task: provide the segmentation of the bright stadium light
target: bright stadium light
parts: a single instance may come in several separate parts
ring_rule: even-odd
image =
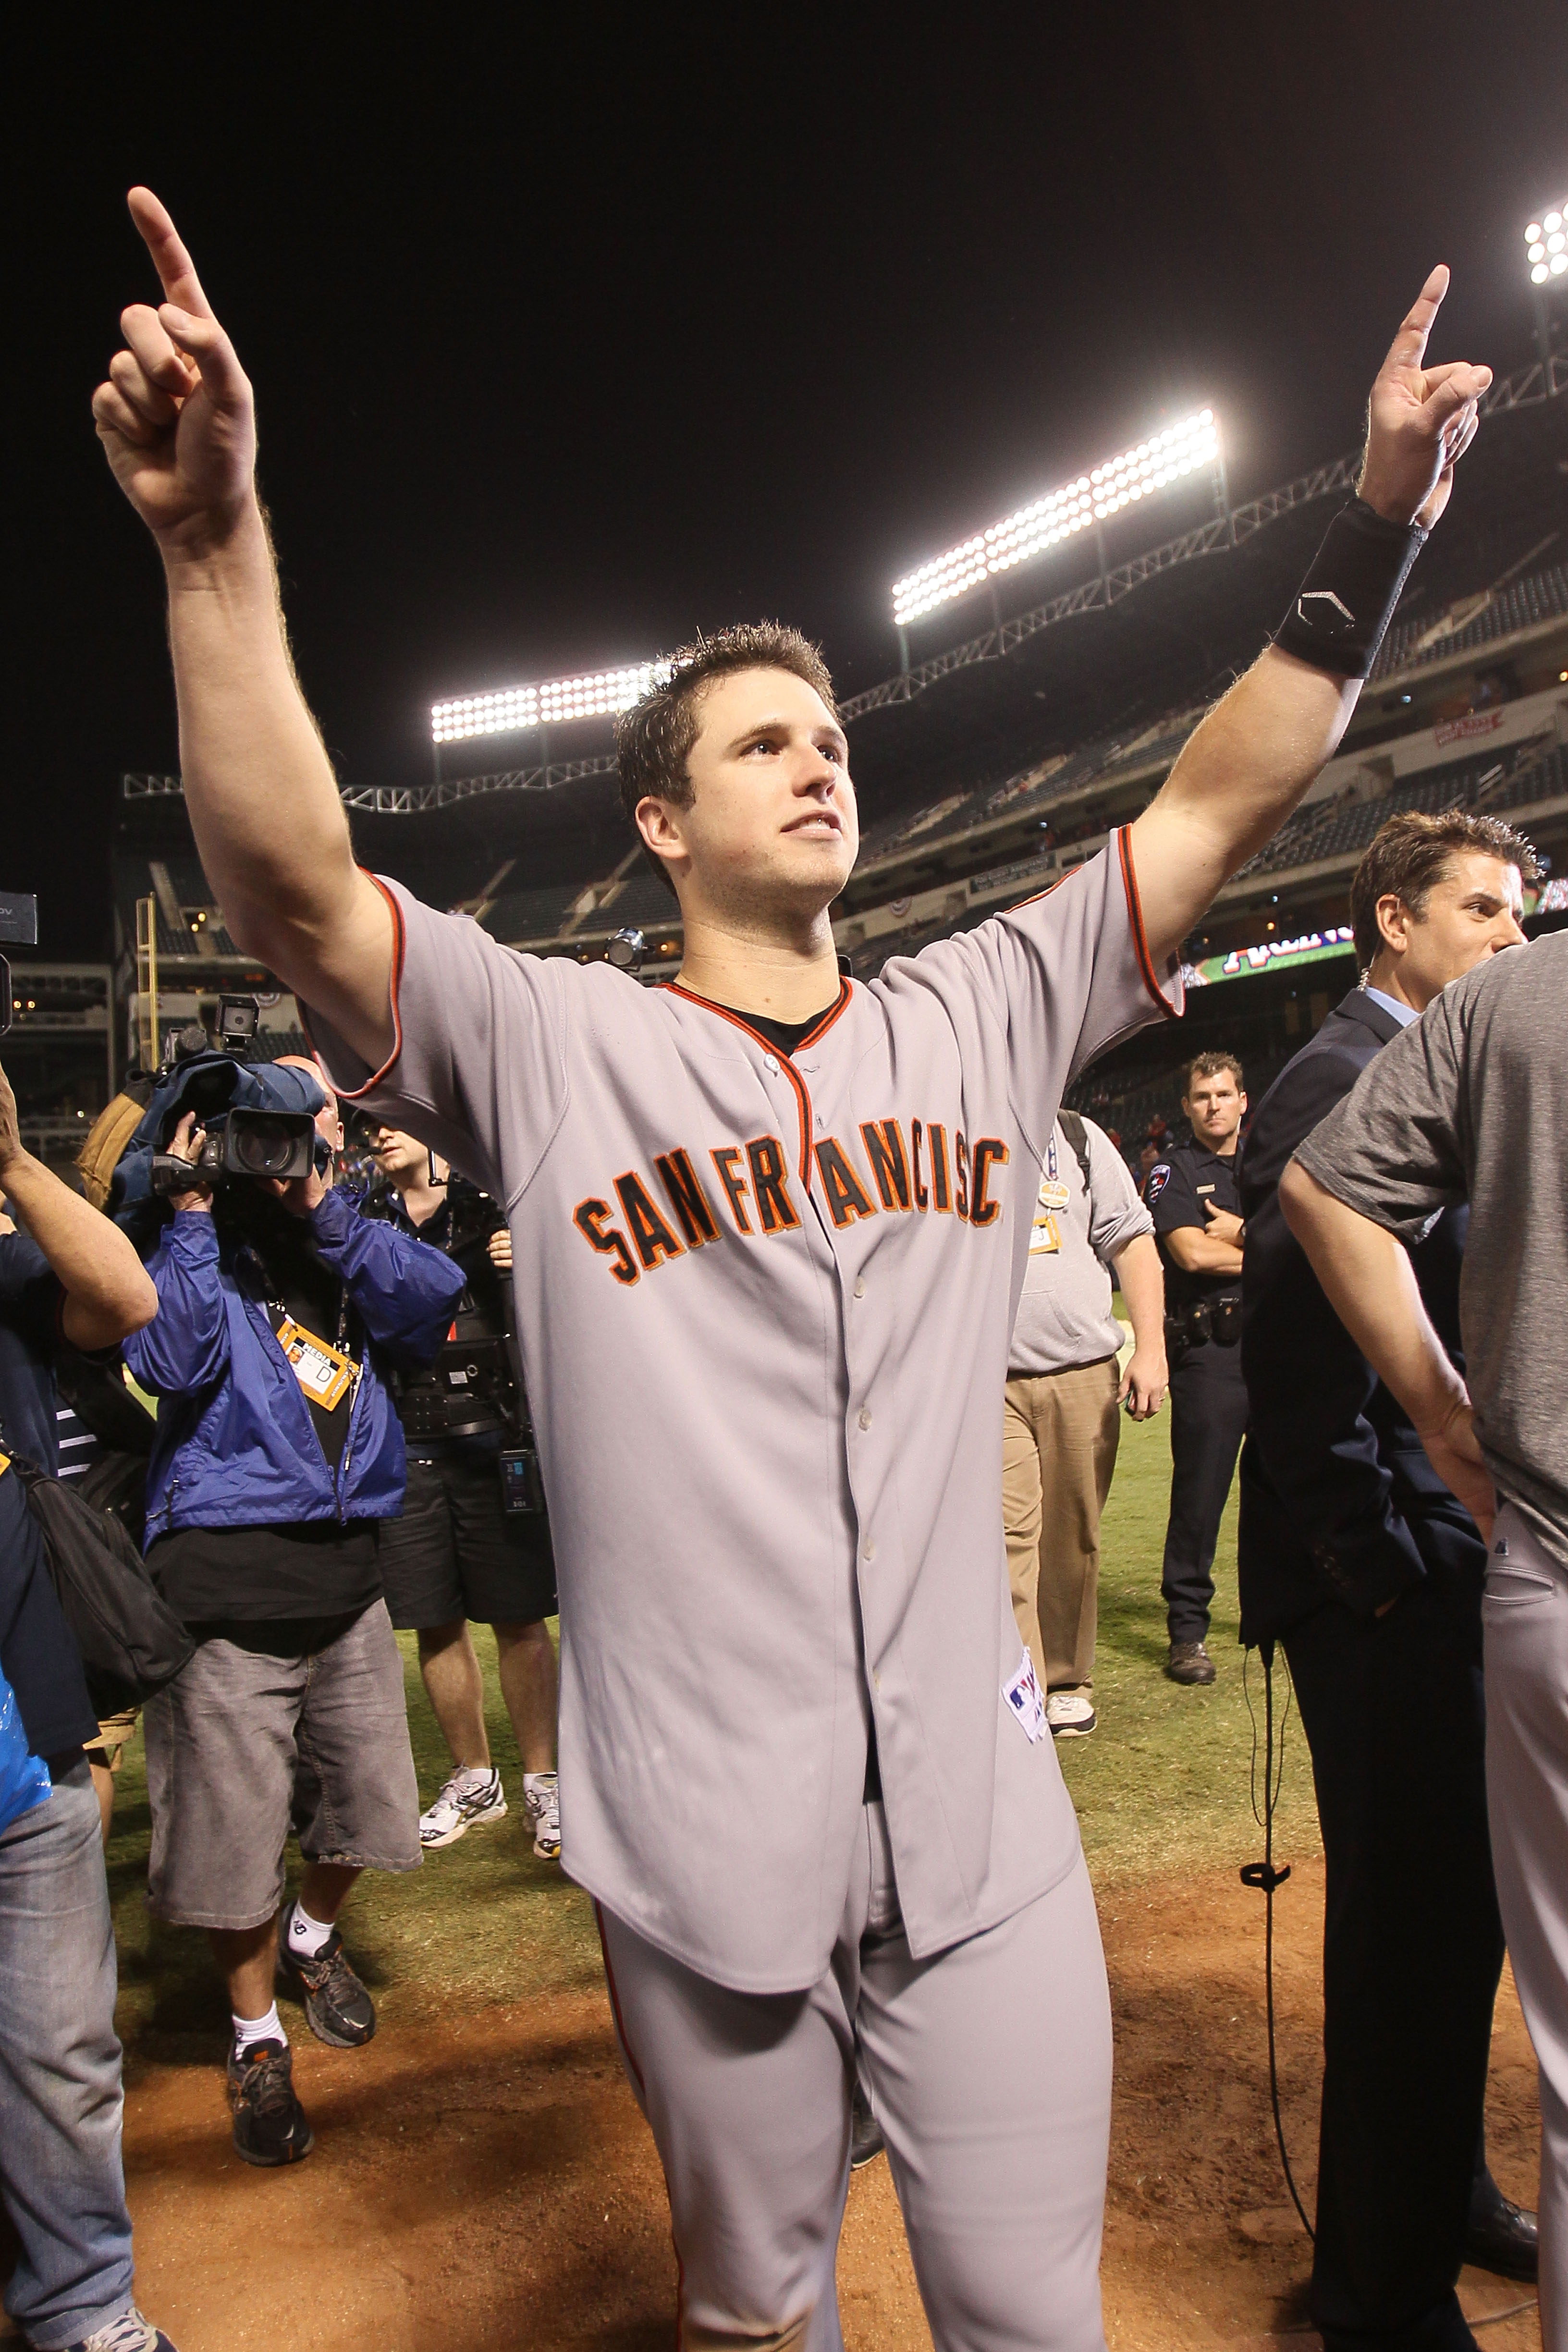
[[[900,626],[967,593],[971,589],[1215,460],[1219,454],[1218,427],[1212,410],[1206,407],[1040,499],[894,583],[894,622]]]
[[[1531,282],[1539,287],[1568,273],[1568,198],[1545,211],[1523,230]]]
[[[668,664],[658,661],[439,703],[432,707],[432,737],[437,744],[618,712],[637,701],[668,670]]]

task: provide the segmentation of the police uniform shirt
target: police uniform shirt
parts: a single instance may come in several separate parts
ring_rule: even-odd
[[[1180,1267],[1169,1250],[1166,1236],[1178,1228],[1190,1227],[1205,1233],[1210,1229],[1207,1204],[1239,1216],[1238,1153],[1221,1157],[1190,1138],[1173,1146],[1167,1156],[1151,1168],[1145,1190],[1145,1204],[1152,1214],[1156,1238],[1164,1269],[1167,1304],[1173,1310],[1226,1296],[1239,1296],[1241,1273],[1194,1272]]]
[[[1047,893],[841,989],[791,1054],[739,1013],[669,983],[646,989],[609,966],[516,954],[465,918],[437,914],[394,883],[393,1055],[373,1074],[313,1012],[310,1027],[340,1092],[395,1118],[504,1204],[513,1238],[515,1310],[560,1569],[562,1819],[571,1874],[640,1937],[711,1979],[746,1992],[792,1991],[821,1977],[840,1928],[874,1727],[898,1888],[911,1951],[923,1958],[1008,1917],[1074,1869],[1078,1830],[1013,1614],[999,1503],[1000,1407],[1042,1165],[1063,1088],[1112,1042],[1180,1008],[1180,976],[1150,961],[1127,834]]]

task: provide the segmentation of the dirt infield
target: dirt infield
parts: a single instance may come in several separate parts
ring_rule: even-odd
[[[391,1993],[378,2040],[362,2053],[331,2053],[296,2032],[298,2078],[319,2137],[310,2162],[283,2176],[251,2173],[231,2154],[218,2064],[140,2063],[129,2084],[126,2144],[142,2299],[185,2352],[228,2352],[286,2341],[306,2352],[666,2352],[673,2344],[674,2268],[662,2181],[649,2139],[620,2074],[603,1992],[578,1989],[520,2005],[488,2005],[443,2018]],[[1117,2088],[1104,2270],[1108,2343],[1118,2352],[1303,2339],[1300,2295],[1309,2254],[1280,2181],[1268,2112],[1261,1979],[1262,1904],[1228,1873],[1101,1888],[1100,1906],[1116,2011]],[[838,2273],[845,2334],[852,2352],[895,2352],[929,2346],[886,2163],[878,2161],[853,2181]],[[1288,2130],[1304,2187],[1313,2177],[1322,1866],[1306,1862],[1279,1897],[1281,2047]],[[1536,2117],[1532,2060],[1510,1983],[1498,2010],[1490,2100],[1491,2161],[1505,2189],[1532,2203]],[[1522,2289],[1468,2273],[1460,2294],[1473,2317],[1519,2303]],[[1533,2312],[1487,2329],[1486,2352],[1525,2352],[1540,2343]]]

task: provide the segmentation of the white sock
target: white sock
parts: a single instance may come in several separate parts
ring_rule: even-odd
[[[289,1948],[306,1958],[315,1958],[333,1933],[332,1925],[321,1923],[312,1918],[297,1898],[290,1916],[287,1937]]]
[[[275,2001],[264,2017],[247,2020],[233,2014],[232,2021],[237,2049],[242,2056],[252,2044],[268,2040],[287,2046],[288,2037],[279,2019]]]
[[[532,1792],[546,1784],[552,1786],[557,1782],[557,1773],[554,1769],[545,1772],[524,1772],[525,1795]]]
[[[463,1789],[475,1788],[490,1780],[496,1769],[492,1766],[468,1766],[459,1768],[454,1777]]]

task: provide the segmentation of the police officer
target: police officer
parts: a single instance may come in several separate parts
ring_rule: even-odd
[[[407,1451],[407,1484],[403,1516],[384,1528],[379,1564],[395,1626],[416,1629],[422,1677],[452,1759],[453,1770],[420,1820],[420,1843],[427,1850],[447,1845],[509,1811],[500,1773],[492,1764],[484,1718],[482,1680],[468,1624],[487,1622],[496,1635],[500,1682],[523,1763],[524,1800],[537,1856],[555,1860],[560,1854],[559,1800],[555,1759],[556,1669],[545,1618],[556,1611],[553,1557],[535,1468],[530,1510],[511,1512],[503,1502],[502,1461],[509,1441],[526,1432],[526,1408],[511,1375],[501,1276],[510,1275],[510,1235],[497,1205],[457,1178],[413,1136],[381,1124],[372,1133],[372,1150],[384,1186],[365,1206],[455,1258],[468,1277],[452,1330],[461,1348],[448,1347],[429,1372],[403,1381],[399,1402]]]
[[[1192,1132],[1150,1169],[1144,1193],[1164,1269],[1173,1474],[1162,1582],[1171,1643],[1166,1674],[1181,1685],[1212,1685],[1216,1672],[1205,1644],[1214,1594],[1212,1566],[1220,1522],[1246,1424],[1247,1401],[1239,1358],[1242,1224],[1237,1181],[1237,1146],[1247,1103],[1240,1062],[1229,1053],[1211,1052],[1199,1055],[1188,1066],[1182,1108]]]

